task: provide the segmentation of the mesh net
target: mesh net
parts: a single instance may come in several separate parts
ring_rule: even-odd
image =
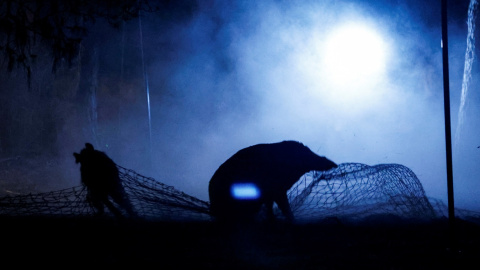
[[[357,163],[342,163],[337,168],[324,172],[311,172],[306,174],[287,192],[292,210],[297,220],[302,221],[315,221],[330,217],[358,220],[373,216],[384,215],[391,215],[403,218],[428,219],[446,216],[447,208],[442,201],[428,198],[418,178],[409,168],[398,164],[382,164],[373,166]],[[209,202],[191,196],[173,187],[162,183],[152,178],[141,175],[132,170],[118,166],[121,180],[138,217],[148,220],[182,220],[201,221],[213,219],[209,213]],[[0,216],[93,216],[97,214],[95,208],[87,201],[87,189],[80,185],[71,188],[42,193],[21,195],[8,195],[0,198]],[[480,221],[480,214],[472,211],[457,209],[456,216],[476,221]],[[280,213],[279,209],[275,208],[276,213]],[[121,206],[115,205],[122,211]]]
[[[346,163],[333,170],[322,172],[315,171],[307,174],[290,189],[288,193],[292,209],[298,219],[310,220],[332,216],[339,218],[360,219],[373,215],[383,215],[392,214],[406,218],[436,218],[436,213],[428,199],[420,182],[413,172],[407,167],[396,164],[382,164],[373,166],[357,163]]]
[[[126,192],[133,206],[134,210],[139,218],[155,220],[204,220],[210,218],[208,202],[203,201],[178,190],[171,186],[166,185],[152,178],[141,175],[132,170],[116,165],[119,169],[119,175]],[[71,188],[48,192],[34,194],[7,196],[0,198],[0,215],[19,216],[30,216],[34,215],[43,216],[63,216],[67,217],[84,216],[94,216],[98,214],[96,209],[87,199],[88,192],[86,187],[80,185]],[[112,201],[115,207],[119,210],[126,216],[128,215],[121,206]],[[107,215],[113,216],[113,213],[106,212]]]

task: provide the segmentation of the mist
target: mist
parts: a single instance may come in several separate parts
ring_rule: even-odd
[[[33,87],[29,90],[20,71],[1,75],[6,85],[4,97],[11,101],[3,111],[19,115],[27,107],[33,118],[49,119],[55,131],[51,138],[36,134],[47,127],[38,128],[34,121],[14,130],[14,121],[9,121],[8,144],[2,151],[4,156],[24,155],[28,152],[53,155],[61,175],[53,181],[56,188],[80,184],[80,174],[72,154],[81,150],[86,142],[90,142],[99,150],[106,152],[117,164],[158,180],[203,200],[208,200],[208,182],[218,166],[240,149],[254,144],[293,140],[302,142],[316,153],[327,157],[337,163],[356,162],[369,165],[396,163],[409,167],[419,178],[428,196],[447,201],[447,193],[440,4],[436,1],[304,1],[297,3],[270,0],[250,2],[236,1],[181,2],[160,12],[142,13],[140,18],[126,22],[117,29],[98,23],[84,42],[80,61],[53,74],[42,65],[50,62],[41,59],[33,72]],[[462,129],[454,148],[454,187],[456,207],[479,210],[480,143],[477,136],[479,130],[478,61],[474,58]],[[348,24],[367,26],[381,39],[383,57],[380,70],[351,79],[349,72],[333,73],[334,67],[326,62],[329,37]],[[456,130],[466,52],[468,1],[457,1],[449,6],[449,46],[452,135]],[[364,69],[369,62],[368,58],[351,74]]]

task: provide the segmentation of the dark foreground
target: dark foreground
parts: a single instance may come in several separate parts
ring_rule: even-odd
[[[448,224],[447,219],[426,223],[371,223],[347,225],[334,221],[311,224],[286,224],[281,222],[274,224],[224,225],[211,222],[137,222],[106,219],[22,218],[0,217],[2,234],[1,243],[2,248],[1,255],[2,265],[9,265],[18,268],[22,266],[59,266],[65,268],[81,266],[114,266],[162,269],[354,269],[469,269],[478,264],[480,255],[480,225],[459,220],[455,224],[454,242],[449,241]]]

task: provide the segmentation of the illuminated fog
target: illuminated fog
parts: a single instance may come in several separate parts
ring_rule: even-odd
[[[91,55],[90,65],[98,65],[98,88],[95,96],[97,119],[94,127],[89,107],[73,109],[75,98],[68,96],[76,86],[75,66],[54,77],[40,67],[34,70],[34,91],[63,91],[71,103],[59,111],[61,123],[55,121],[58,134],[54,140],[56,156],[60,157],[63,175],[71,184],[79,184],[79,173],[71,153],[80,150],[87,141],[108,154],[119,164],[170,185],[201,199],[208,200],[208,181],[220,164],[240,149],[254,144],[290,140],[301,141],[315,152],[338,163],[357,162],[366,164],[397,163],[408,167],[414,171],[422,183],[428,196],[446,201],[447,195],[440,3],[434,0],[424,1],[280,1],[200,1],[187,10],[174,9],[157,14],[142,13],[140,34],[138,18],[128,22],[116,30],[99,24],[85,42],[86,53]],[[479,122],[478,59],[474,57],[461,130],[454,143],[454,185],[456,207],[479,209],[480,175]],[[469,1],[456,1],[449,10],[450,83],[452,124],[452,134],[456,134],[467,43],[467,14]],[[9,89],[23,77],[17,72],[7,78]],[[146,83],[149,91],[151,121],[149,126]],[[26,83],[21,83],[20,92],[27,93]]]

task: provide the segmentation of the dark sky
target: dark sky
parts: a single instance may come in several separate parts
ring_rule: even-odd
[[[254,144],[290,140],[301,141],[315,152],[338,163],[355,162],[367,164],[396,163],[404,165],[413,170],[421,181],[428,196],[446,201],[447,195],[440,2],[436,0],[338,1],[201,1],[197,3],[182,1],[158,13],[141,13],[141,33],[138,19],[130,21],[116,31],[98,26],[86,42],[96,45],[99,55],[98,132],[93,136],[64,131],[58,140],[68,159],[72,151],[80,151],[85,141],[91,141],[121,165],[135,170],[204,200],[208,200],[208,181],[220,164],[240,149]],[[459,127],[458,120],[467,45],[467,25],[469,1],[449,1],[449,58],[452,128],[454,136],[454,184],[456,206],[480,210],[480,153],[479,124],[478,61],[475,49],[465,106],[463,124]],[[145,75],[148,79],[151,121],[149,126]],[[75,175],[78,169],[71,159],[65,170]],[[121,81],[113,74],[121,74]]]

